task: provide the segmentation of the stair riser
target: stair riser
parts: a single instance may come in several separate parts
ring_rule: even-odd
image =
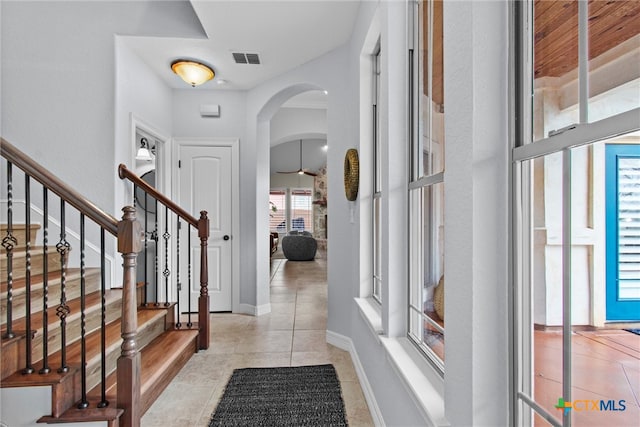
[[[26,269],[27,262],[25,252],[18,252],[14,251],[12,261],[12,277],[14,281],[26,277],[27,267]],[[35,248],[31,250],[30,264],[31,263],[30,271],[32,276],[36,275],[43,274],[44,270],[44,256],[42,248]],[[49,248],[47,258],[48,272],[53,272],[60,271],[62,267],[60,259],[60,255],[56,252],[55,248]],[[8,269],[8,260],[5,251],[2,251],[2,255],[0,258],[0,265],[3,275],[0,279],[4,284],[8,281],[7,275]]]
[[[165,371],[154,387],[150,389],[145,393],[141,395],[141,414],[144,414],[151,406],[170,383],[177,374],[186,364],[193,355],[197,352],[195,337],[192,346],[185,347],[176,357],[170,369]]]
[[[24,288],[15,289],[12,299],[12,316],[14,320],[26,316],[26,294]],[[61,293],[61,283],[59,278],[51,280],[48,284],[48,307],[54,307],[60,304]],[[31,301],[32,312],[41,311],[43,306],[43,297],[44,291],[41,283],[36,284],[32,284]],[[80,277],[75,275],[71,278],[66,280],[66,297],[67,301],[80,297]],[[85,285],[87,294],[94,292],[100,289],[100,278],[99,273],[93,271],[85,276]],[[6,324],[7,319],[6,315],[7,305],[6,294],[3,294],[0,303],[0,325]]]

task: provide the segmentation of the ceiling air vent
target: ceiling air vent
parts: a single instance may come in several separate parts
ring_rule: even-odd
[[[254,64],[256,65],[261,63],[260,60],[259,55],[255,53],[247,53],[233,52],[232,54],[235,62],[238,64]]]
[[[252,54],[248,53],[247,55],[246,53],[247,62],[250,64],[260,64],[260,60],[258,54]]]

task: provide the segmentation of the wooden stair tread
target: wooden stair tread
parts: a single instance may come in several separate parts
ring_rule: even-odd
[[[19,247],[15,247],[13,251],[13,260],[14,262],[18,259],[26,258],[26,246]],[[38,255],[43,255],[44,251],[44,246],[41,245],[37,246],[30,246],[30,253],[32,258]],[[47,254],[51,254],[58,255],[57,247],[53,246],[47,246]],[[6,250],[3,250],[3,255],[6,254]],[[3,260],[6,261],[6,256],[3,256]]]
[[[2,387],[21,387],[44,386],[61,383],[68,380],[73,380],[73,376],[77,373],[78,368],[71,368],[66,372],[60,373],[53,369],[47,374],[37,374],[38,370],[35,370],[34,374],[24,374],[21,372],[17,372],[10,376],[2,380]]]
[[[26,278],[17,278],[13,280],[13,285],[12,290],[14,297],[19,294],[24,293],[26,289]],[[44,275],[42,274],[31,275],[31,287],[32,291],[43,288],[44,283]],[[80,279],[81,275],[80,268],[66,268],[66,281],[68,282]],[[55,286],[60,284],[61,270],[48,272],[48,286]],[[100,276],[100,268],[85,268],[85,278]],[[7,287],[6,276],[0,284],[0,291],[2,296],[6,298]]]
[[[86,360],[88,365],[100,362],[101,352],[101,334],[99,330],[86,335],[86,349],[87,347]],[[106,353],[121,345],[121,326],[119,320],[106,325],[105,332],[107,347]],[[148,326],[155,320],[164,316],[166,310],[138,310],[138,331]],[[81,340],[76,341],[67,345],[66,355],[67,365],[71,367],[80,366],[81,356]],[[59,367],[61,363],[61,352],[57,351],[49,356],[49,365],[53,371]],[[16,372],[3,380],[2,386],[9,386],[15,381],[19,381],[18,377],[23,376],[21,372]],[[36,374],[42,367],[42,361],[38,361],[32,365],[36,373],[33,375],[46,377],[51,374],[41,375]]]
[[[88,312],[101,309],[101,292],[97,291],[86,295],[85,302],[86,312]],[[42,323],[43,314],[41,310],[32,314],[31,319],[32,330],[38,333],[42,333],[43,328]],[[56,315],[56,311],[58,303],[54,302],[54,304],[48,308],[47,312],[48,316],[48,325],[52,328],[60,324],[60,320]],[[80,316],[80,308],[81,304],[80,297],[67,302],[71,312],[71,315],[67,317],[67,323],[71,318]],[[116,301],[121,298],[121,290],[107,290],[105,293],[105,303],[108,304]],[[24,330],[26,325],[26,318],[20,318],[14,320],[12,327],[18,330]],[[4,332],[7,328],[3,327],[0,331]]]
[[[100,330],[90,334],[86,338],[86,345],[87,349],[86,358],[88,364],[95,359],[99,360],[100,356],[100,345],[101,337]],[[118,320],[107,325],[105,333],[107,346],[107,353],[114,347],[120,347],[121,343],[121,325]],[[156,319],[164,316],[163,311],[159,310],[150,312],[147,310],[138,310],[138,332]],[[76,360],[78,364],[81,356],[81,342],[79,340],[67,346],[67,360],[71,363]],[[60,355],[58,351],[56,354],[51,357],[52,363],[60,361]]]
[[[57,418],[49,416],[41,417],[38,421],[38,423],[56,424],[57,423],[88,422],[113,421],[118,419],[125,411],[116,407],[115,406],[115,402],[104,408],[98,408],[97,405],[100,400],[93,400],[89,399],[89,403],[90,407],[85,409],[80,409],[73,407],[64,412],[61,417]]]

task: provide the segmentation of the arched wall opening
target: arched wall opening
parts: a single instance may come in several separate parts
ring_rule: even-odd
[[[269,280],[270,276],[269,250],[266,244],[261,243],[269,241],[269,222],[270,160],[270,149],[272,145],[271,122],[274,116],[285,102],[295,96],[305,92],[323,90],[320,86],[308,83],[291,84],[280,90],[270,97],[259,111],[257,115],[256,132],[256,157],[257,161],[256,174],[256,249],[257,253],[256,290],[256,307],[264,307],[270,304]],[[277,141],[282,142],[290,139],[286,136],[278,137]],[[314,129],[309,129],[308,134],[314,135],[320,133]],[[307,132],[291,134],[287,136],[303,135]]]

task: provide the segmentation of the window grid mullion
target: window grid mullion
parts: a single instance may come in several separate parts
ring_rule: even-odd
[[[571,211],[572,207],[571,188],[572,179],[571,158],[571,149],[565,149],[563,152],[563,180],[562,225],[563,229],[562,236],[562,263],[563,279],[562,283],[563,305],[563,381],[562,388],[565,401],[572,401],[572,380],[571,376],[572,358],[572,350],[571,341],[572,337],[571,298],[571,282],[572,278],[571,265],[571,253],[572,249],[571,242],[572,226]],[[563,415],[563,427],[571,427],[571,411],[562,411]]]

